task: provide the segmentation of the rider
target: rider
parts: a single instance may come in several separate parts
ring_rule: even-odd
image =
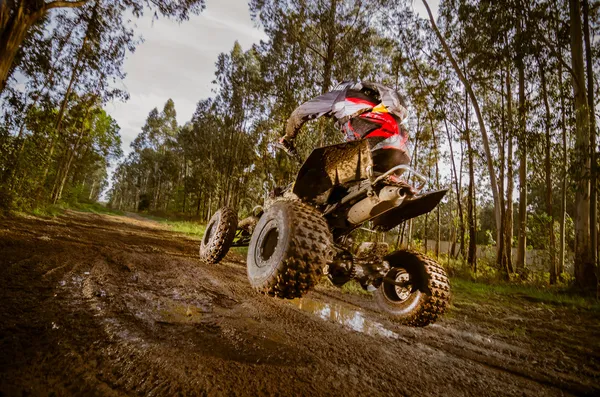
[[[396,91],[377,83],[367,82],[343,82],[333,90],[300,105],[292,114],[287,122],[285,134],[278,143],[292,157],[299,158],[293,143],[304,122],[324,116],[336,118],[336,125],[344,135],[347,141],[369,138],[372,153],[375,172],[383,173],[397,165],[410,163],[410,158],[407,152],[406,143],[408,135],[403,123],[408,114],[402,97]]]

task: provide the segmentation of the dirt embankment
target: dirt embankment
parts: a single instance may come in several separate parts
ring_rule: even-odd
[[[600,320],[596,314],[544,307],[525,301],[521,310],[457,298],[449,315],[431,327],[416,329],[400,326],[379,312],[369,297],[347,295],[322,286],[301,301],[289,302],[258,295],[248,287],[243,258],[231,253],[221,265],[207,266],[197,259],[198,242],[141,219],[70,212],[52,220],[25,218],[0,220],[0,395],[230,395],[552,395],[600,395]]]

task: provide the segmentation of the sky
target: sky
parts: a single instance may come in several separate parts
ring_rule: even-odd
[[[127,76],[121,84],[124,89],[130,93],[130,99],[126,102],[114,102],[107,104],[105,109],[117,122],[121,128],[123,152],[127,154],[130,150],[130,144],[140,131],[150,111],[156,106],[160,111],[169,98],[174,99],[178,123],[182,125],[190,120],[198,101],[211,96],[212,82],[215,77],[215,63],[219,54],[231,51],[236,39],[245,50],[266,37],[262,30],[254,26],[249,14],[247,0],[206,0],[206,8],[202,14],[180,24],[176,22],[164,19],[152,22],[152,16],[148,15],[137,21],[137,31],[144,39],[133,54],[128,54],[124,67]],[[421,1],[413,1],[415,10],[425,18],[426,13]],[[430,0],[429,3],[435,16],[439,0]]]
[[[220,53],[230,51],[237,40],[245,50],[267,37],[260,29],[256,28],[250,18],[246,0],[207,0],[205,10],[202,14],[180,24],[174,21],[163,19],[153,22],[151,15],[138,20],[136,30],[144,39],[133,54],[129,54],[125,62],[124,69],[127,75],[121,86],[129,92],[131,98],[126,102],[114,102],[107,104],[105,109],[117,122],[121,128],[124,152],[128,154],[130,142],[138,135],[150,111],[156,106],[160,111],[169,98],[174,99],[179,125],[189,121],[199,100],[210,96],[217,58]]]

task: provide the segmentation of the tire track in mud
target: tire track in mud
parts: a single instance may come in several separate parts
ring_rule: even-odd
[[[589,394],[598,390],[592,380],[569,373],[556,380],[529,369],[528,359],[537,355],[526,347],[485,343],[459,333],[474,333],[456,321],[442,319],[439,326],[417,329],[399,326],[378,312],[372,300],[320,287],[308,297],[328,305],[339,303],[361,313],[362,321],[371,321],[398,335],[358,332],[336,318],[311,314],[285,301],[256,294],[247,283],[244,260],[231,253],[223,264],[207,266],[196,259],[198,242],[137,218],[105,216],[69,212],[56,222],[37,219],[0,219],[0,245],[3,255],[0,259],[0,394],[11,395],[31,394],[86,395],[261,395],[280,394],[323,395],[540,395]]]
[[[543,369],[536,370],[531,368],[530,362],[538,363],[535,356],[525,349],[477,334],[435,324],[431,325],[424,336],[420,329],[414,329],[388,324],[389,329],[395,334],[395,338],[410,344],[417,344],[455,357],[461,360],[467,360],[473,363],[480,364],[496,372],[506,372],[516,376],[571,393],[575,395],[599,395],[600,387],[597,383],[586,381],[582,383],[580,379],[569,374],[562,374],[553,370]],[[367,311],[376,316],[380,310],[372,306],[367,309],[343,299],[339,301],[351,306],[356,310]],[[337,300],[336,294],[325,293],[321,294],[332,299]]]

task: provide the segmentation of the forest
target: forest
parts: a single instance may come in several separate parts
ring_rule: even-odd
[[[0,396],[267,395],[354,396],[600,396],[600,283],[598,201],[600,153],[600,0],[0,0]],[[346,82],[371,82],[381,96],[355,91],[342,101],[361,100],[364,112],[349,114],[351,122],[364,115],[387,117],[394,139],[407,133],[411,167],[428,180],[422,191],[411,190],[421,177],[412,172],[405,182],[376,171],[374,140],[356,141],[310,153],[317,149],[345,142],[351,130],[332,104],[333,117],[313,117],[302,128],[295,144],[305,167],[280,148],[288,119],[300,105]]]
[[[212,98],[200,98],[191,120],[180,126],[176,119],[176,104],[171,100],[150,109],[143,129],[123,155],[119,125],[104,109],[108,102],[129,98],[117,83],[124,78],[123,62],[140,41],[130,20],[146,14],[183,21],[206,8],[203,0],[144,1],[89,0],[85,1],[0,1],[0,207],[5,211],[26,211],[52,204],[106,199],[117,210],[170,213],[205,223],[220,206],[229,205],[246,215],[276,187],[292,181],[299,166],[273,147],[293,110],[302,102],[328,91],[341,81],[377,81],[403,93],[410,111],[409,138],[413,167],[429,177],[429,188],[451,188],[446,200],[432,213],[401,225],[388,233],[400,244],[416,247],[434,239],[436,256],[440,256],[440,241],[450,242],[448,255],[466,262],[473,273],[478,271],[477,244],[495,247],[493,266],[504,279],[528,279],[527,251],[536,250],[544,259],[543,277],[547,283],[572,282],[579,288],[596,290],[600,274],[598,263],[598,131],[600,60],[600,1],[442,0],[435,19],[427,1],[335,0],[252,0],[248,3],[252,20],[269,38],[248,49],[236,44],[216,61]],[[315,147],[341,142],[344,138],[327,119],[306,124],[298,144],[303,158]],[[427,14],[415,13],[416,4],[424,6]]]

